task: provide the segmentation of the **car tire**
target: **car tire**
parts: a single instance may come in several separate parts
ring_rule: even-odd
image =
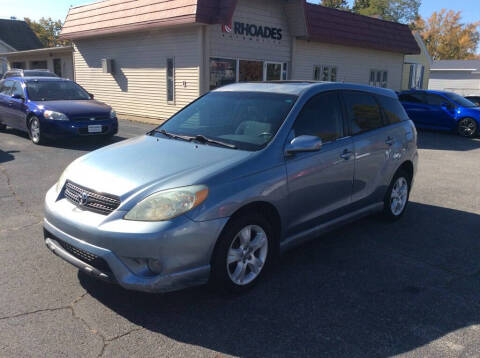
[[[467,118],[463,118],[458,122],[457,129],[457,133],[461,136],[468,138],[472,138],[476,136],[478,132],[478,124],[476,120],[472,118],[468,117]]]
[[[0,123],[0,130],[5,130],[7,127],[5,124]]]
[[[44,144],[45,141],[43,137],[41,132],[41,128],[39,119],[35,116],[33,116],[28,119],[28,133],[30,138],[33,143],[37,145]]]
[[[386,194],[384,200],[384,208],[383,213],[385,218],[389,220],[393,221],[397,220],[401,218],[405,212],[408,204],[411,186],[411,178],[405,170],[399,170],[394,176],[389,186]]]
[[[217,243],[212,259],[210,285],[217,289],[223,290],[232,293],[240,293],[249,289],[259,281],[272,262],[272,257],[275,251],[273,235],[274,231],[269,221],[260,214],[256,212],[239,216],[230,221],[222,232]]]

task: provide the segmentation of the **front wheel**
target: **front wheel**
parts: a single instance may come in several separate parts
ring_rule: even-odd
[[[28,132],[29,136],[33,143],[38,145],[44,143],[44,140],[42,136],[40,122],[38,118],[34,116],[33,116],[29,119],[28,124]]]
[[[384,215],[387,219],[392,220],[398,220],[404,213],[406,209],[409,199],[411,180],[409,176],[403,170],[399,170],[393,178],[385,197],[384,202]]]
[[[270,263],[273,250],[273,231],[270,224],[266,219],[259,215],[246,214],[247,215],[235,218],[228,224],[220,237],[212,259],[212,269],[211,282],[214,286],[225,289],[232,292],[240,292],[246,290],[255,284],[263,274]]]
[[[477,133],[478,129],[478,123],[472,118],[462,118],[458,123],[457,131],[459,135],[463,136],[464,137],[470,138],[474,137]]]

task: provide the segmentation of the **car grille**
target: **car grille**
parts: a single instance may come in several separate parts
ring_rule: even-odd
[[[111,117],[103,116],[92,116],[90,117],[84,117],[72,118],[72,121],[87,122],[92,122],[102,120],[109,120],[110,118]]]
[[[112,271],[109,266],[107,262],[102,258],[96,255],[71,245],[53,235],[49,232],[45,230],[45,236],[54,240],[60,244],[64,250],[81,261],[86,263],[97,269],[103,273],[108,274],[113,279]]]
[[[106,194],[100,194],[89,189],[80,186],[69,181],[67,181],[65,185],[64,195],[67,199],[83,209],[99,213],[104,215],[108,215],[119,207],[120,201],[118,197]]]

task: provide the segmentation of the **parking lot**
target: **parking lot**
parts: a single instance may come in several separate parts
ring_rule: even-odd
[[[367,218],[321,237],[286,254],[276,268],[254,289],[239,297],[220,295],[204,287],[163,295],[154,295],[127,291],[80,274],[76,269],[50,253],[44,246],[42,232],[43,196],[71,161],[89,151],[107,144],[105,141],[61,142],[42,147],[33,145],[24,134],[11,130],[0,132],[0,357],[61,356],[91,357],[110,356],[166,357],[171,356],[219,357],[228,356],[258,357],[301,356],[329,357],[384,357],[398,355],[409,357],[480,357],[480,139],[467,139],[448,134],[429,132],[419,132],[419,169],[409,207],[403,219],[392,224],[375,217]],[[121,121],[119,134],[112,141],[118,141],[144,133],[153,125]]]

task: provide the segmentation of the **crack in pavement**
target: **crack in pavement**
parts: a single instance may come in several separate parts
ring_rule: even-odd
[[[13,198],[18,202],[20,206],[25,207],[25,206],[24,202],[20,199],[18,198],[17,194],[13,188],[11,184],[11,180],[8,174],[6,169],[2,166],[0,166],[0,170],[4,175],[7,181],[7,186],[12,194]]]
[[[42,219],[38,221],[33,223],[27,224],[20,226],[12,228],[0,229],[0,233],[4,233],[12,231],[15,231],[32,227],[38,225],[42,224],[43,220],[44,219]]]

